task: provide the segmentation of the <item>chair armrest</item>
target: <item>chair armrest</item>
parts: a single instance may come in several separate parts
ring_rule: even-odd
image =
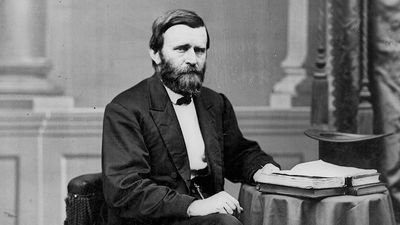
[[[74,195],[82,195],[101,194],[102,192],[102,174],[100,173],[96,173],[92,174],[87,174],[81,175],[72,179],[68,184],[68,193]]]
[[[102,215],[107,211],[102,212],[103,202],[104,204],[104,199],[102,191],[102,173],[97,173],[93,174],[87,174],[81,175],[70,180],[67,188],[68,192],[68,196],[65,200],[66,206],[66,218],[63,225],[93,225],[102,224],[105,217],[106,219],[106,214]]]

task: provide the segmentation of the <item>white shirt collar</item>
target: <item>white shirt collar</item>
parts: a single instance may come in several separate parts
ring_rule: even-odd
[[[169,97],[173,104],[176,104],[178,99],[184,96],[180,94],[174,92],[166,86],[164,85],[163,85],[165,88]]]

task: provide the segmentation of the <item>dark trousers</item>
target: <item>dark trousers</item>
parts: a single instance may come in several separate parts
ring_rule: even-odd
[[[242,225],[242,223],[235,217],[231,215],[227,214],[209,214],[211,215],[201,216],[192,217],[185,219],[184,219],[177,221],[172,222],[168,225]]]
[[[198,216],[182,219],[172,220],[171,222],[167,222],[166,225],[242,225],[242,223],[234,216],[227,214],[211,214],[204,216]],[[206,198],[212,195],[211,193],[212,181],[210,174],[206,174],[202,175],[196,177],[196,178],[192,179],[191,186],[191,195],[201,199],[199,192],[201,192],[201,195]],[[195,188],[194,186],[195,182],[200,188]]]
[[[196,216],[188,218],[163,218],[156,221],[140,222],[132,220],[128,220],[120,223],[122,224],[131,225],[150,225],[148,224],[155,225],[243,225],[235,216],[227,214],[216,214],[212,214],[204,216]],[[202,195],[206,199],[207,198],[212,195],[213,180],[212,180],[210,174],[200,175],[195,178],[191,180],[190,194],[200,200]],[[194,187],[195,182],[198,186],[198,188]]]

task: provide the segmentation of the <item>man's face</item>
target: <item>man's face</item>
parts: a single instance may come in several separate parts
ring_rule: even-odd
[[[197,95],[200,91],[204,78],[204,74],[206,66],[206,55],[207,35],[205,27],[194,28],[184,25],[175,25],[166,30],[163,36],[164,38],[164,42],[163,47],[159,53],[161,61],[160,66],[160,71],[162,79],[165,85],[175,92],[184,95]]]

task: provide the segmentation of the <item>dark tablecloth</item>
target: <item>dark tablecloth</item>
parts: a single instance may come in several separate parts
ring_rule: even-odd
[[[243,184],[239,194],[239,201],[244,210],[239,219],[246,225],[342,225],[346,224],[351,225],[395,225],[392,203],[388,192],[361,196],[341,196],[329,197],[317,200],[272,194],[261,193],[252,186]]]

